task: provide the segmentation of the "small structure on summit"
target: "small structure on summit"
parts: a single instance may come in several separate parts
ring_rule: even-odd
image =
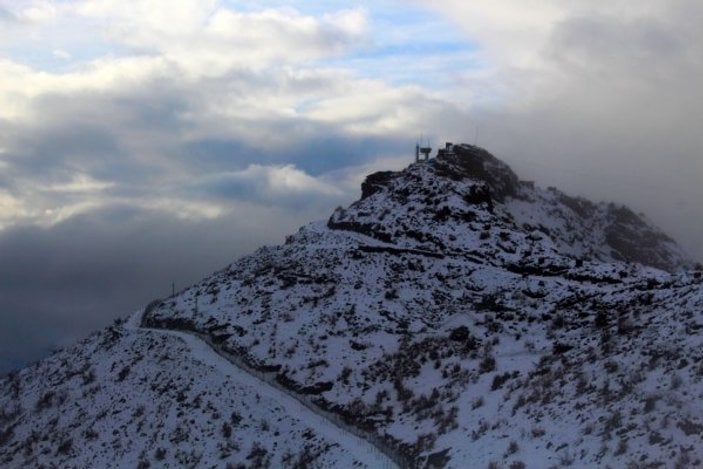
[[[453,147],[454,149],[454,144],[450,142],[446,142],[445,144],[445,148],[442,148],[438,149],[438,156],[449,154],[453,154],[454,152]]]
[[[426,147],[420,147],[420,143],[416,143],[416,157],[415,161],[417,162],[422,161],[427,161],[432,150],[432,148],[428,146]],[[424,155],[423,156],[421,160],[420,155]]]

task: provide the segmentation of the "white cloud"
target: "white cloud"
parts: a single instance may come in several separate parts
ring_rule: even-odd
[[[425,131],[444,132],[450,129],[436,127],[433,123],[441,122],[451,127],[450,120],[446,114],[452,114],[453,108],[447,102],[434,98],[424,90],[416,86],[394,87],[378,80],[357,80],[344,83],[338,94],[327,96],[311,105],[305,116],[325,122],[340,124],[350,133],[372,135],[387,135],[402,131],[411,131],[417,129],[428,129]]]
[[[538,65],[541,60],[539,54],[548,39],[551,27],[565,15],[565,10],[571,7],[576,1],[536,0],[528,2],[517,2],[510,0],[479,0],[468,2],[457,0],[439,0],[423,3],[442,12],[482,46],[484,54],[484,67],[511,67],[520,68]]]
[[[312,176],[292,165],[267,165],[251,164],[245,169],[206,177],[194,183],[194,187],[208,199],[238,199],[267,204],[273,203],[279,206],[319,206],[319,201],[323,201],[321,205],[330,206],[334,201],[347,197],[347,193],[332,182]]]
[[[259,181],[263,184],[262,189],[278,196],[287,196],[293,194],[310,193],[322,196],[336,196],[342,193],[334,186],[320,181],[299,170],[292,165],[278,166],[272,166],[250,165],[246,170],[231,174],[235,179]]]
[[[176,2],[165,0],[136,0],[127,2],[116,0],[83,0],[70,3],[74,12],[87,17],[111,21],[113,26],[110,30],[114,33],[123,32],[117,35],[121,39],[126,39],[127,33],[133,33],[140,37],[144,37],[150,34],[176,35],[180,32],[187,35],[198,31],[219,2],[215,0],[180,0]]]
[[[116,92],[135,89],[146,81],[161,76],[165,76],[176,71],[165,59],[158,57],[136,57],[110,59],[98,59],[76,70],[63,73],[53,73],[42,71],[0,57],[0,118],[15,120],[29,119],[32,114],[35,99],[49,94],[66,95],[77,93],[106,92]]]
[[[70,53],[62,49],[56,49],[52,51],[52,55],[58,59],[67,60],[71,59],[72,57]]]
[[[31,0],[26,2],[21,3],[17,14],[16,15],[20,21],[25,21],[34,24],[44,25],[56,21],[60,13],[59,12],[60,8],[58,7],[52,2],[44,0]]]
[[[22,202],[12,195],[5,191],[0,190],[0,229],[16,219],[28,215],[27,211],[23,205]]]
[[[78,173],[73,176],[69,182],[54,184],[45,189],[49,192],[68,193],[82,193],[99,192],[114,186],[114,183],[105,181],[101,181],[94,178],[87,174]]]
[[[75,5],[75,12],[102,24],[110,40],[140,51],[159,54],[173,61],[191,74],[211,76],[221,74],[232,68],[264,68],[272,64],[289,63],[315,59],[343,51],[363,40],[367,30],[367,13],[362,9],[343,10],[317,17],[301,14],[293,9],[268,9],[244,12],[229,9],[214,1],[183,1],[174,6],[173,2],[162,0],[144,0],[128,2],[109,0],[88,0]]]

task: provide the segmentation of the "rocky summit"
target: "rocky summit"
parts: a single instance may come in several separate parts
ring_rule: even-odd
[[[703,274],[671,238],[625,206],[590,201],[524,181],[486,150],[470,145],[447,145],[435,158],[413,164],[402,171],[373,173],[363,182],[361,198],[347,208],[337,208],[328,220],[307,224],[280,246],[262,248],[169,298],[158,299],[129,318],[0,381],[0,463],[5,467],[495,467],[693,467],[703,464],[703,318]]]

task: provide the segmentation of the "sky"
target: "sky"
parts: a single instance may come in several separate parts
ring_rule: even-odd
[[[0,373],[46,355],[47,351],[70,343],[170,291],[173,282],[180,289],[264,244],[275,244],[307,222],[326,218],[336,206],[349,204],[359,196],[359,184],[370,171],[402,168],[412,161],[415,142],[423,137],[436,147],[444,141],[478,143],[508,163],[523,178],[598,201],[617,201],[642,212],[676,239],[695,259],[703,260],[703,173],[702,90],[698,83],[703,71],[703,3],[691,0],[529,0],[387,0],[359,2],[321,1],[147,0],[1,0],[0,5]]]

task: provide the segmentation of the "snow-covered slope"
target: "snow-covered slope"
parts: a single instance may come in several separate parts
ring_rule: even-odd
[[[327,221],[306,225],[281,246],[263,248],[170,298],[155,301],[146,308],[140,328],[117,325],[0,383],[0,463],[13,467],[54,462],[61,465],[142,464],[256,465],[272,466],[387,465],[442,467],[595,467],[689,467],[703,460],[703,365],[703,277],[671,239],[625,207],[594,203],[520,181],[509,167],[481,149],[463,144],[441,152],[438,158],[412,165],[403,171],[371,174],[362,186],[362,198],[346,209],[338,208]],[[312,425],[310,419],[321,418],[324,425]]]
[[[309,465],[352,467],[389,467],[386,457],[371,445],[306,408],[301,403],[233,365],[196,337],[181,332],[140,329],[121,321],[107,329],[31,368],[14,375],[4,384],[4,404],[0,418],[3,423],[14,422],[21,415],[24,424],[11,424],[2,430],[2,467],[148,467],[149,461],[157,467],[199,467],[241,462],[253,467],[272,466],[305,467]]]

